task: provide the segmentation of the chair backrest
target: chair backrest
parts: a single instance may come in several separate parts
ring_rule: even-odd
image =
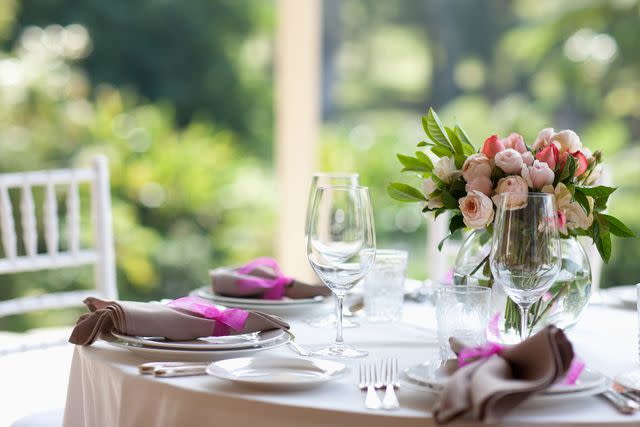
[[[103,156],[98,156],[93,159],[92,167],[84,169],[68,169],[0,174],[0,234],[5,257],[0,259],[0,274],[67,268],[85,265],[94,265],[95,289],[53,293],[16,298],[0,302],[0,317],[31,311],[79,306],[85,297],[98,295],[108,299],[117,299],[115,260],[112,225],[109,175],[107,159]],[[91,199],[91,218],[93,233],[93,246],[88,248],[81,247],[81,206],[79,185],[89,183]],[[66,187],[66,197],[67,247],[63,252],[60,248],[60,239],[57,188]],[[38,253],[38,230],[33,192],[34,186],[43,188],[42,224],[46,252]],[[15,218],[9,190],[20,191],[19,215],[24,253],[19,253]]]

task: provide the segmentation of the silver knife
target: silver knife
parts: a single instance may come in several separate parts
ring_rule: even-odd
[[[192,364],[194,365],[172,366],[159,367],[154,369],[153,374],[156,377],[176,377],[189,376],[206,375],[206,369],[208,365],[204,364]]]
[[[634,400],[628,398],[612,389],[610,389],[601,393],[600,395],[612,404],[620,413],[628,415],[632,414],[636,412],[640,409],[640,404]]]
[[[148,362],[140,365],[138,367],[139,374],[146,375],[153,375],[155,369],[159,368],[172,367],[193,366],[198,365],[198,366],[202,365],[202,362]]]

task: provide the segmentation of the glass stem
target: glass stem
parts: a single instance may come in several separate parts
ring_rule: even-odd
[[[336,301],[336,322],[337,330],[335,342],[336,346],[340,346],[340,347],[344,345],[342,329],[343,317],[343,306],[344,296],[335,295]]]
[[[520,325],[520,334],[521,340],[523,340],[527,337],[528,333],[528,320],[529,306],[524,307],[520,306],[520,314],[521,318]]]

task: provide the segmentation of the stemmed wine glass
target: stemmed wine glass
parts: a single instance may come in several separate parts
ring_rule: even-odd
[[[345,345],[342,336],[343,303],[346,293],[358,283],[371,269],[375,260],[375,235],[372,211],[368,188],[349,186],[319,186],[313,201],[308,221],[307,255],[312,268],[326,286],[330,288],[336,297],[337,334],[334,344],[314,353],[315,355],[347,358],[364,357],[369,353]]]
[[[313,174],[309,193],[307,211],[307,217],[305,227],[305,245],[308,238],[309,230],[309,219],[311,212],[313,202],[316,192],[318,186],[336,185],[351,186],[359,186],[359,174],[346,172],[319,172]],[[312,327],[324,328],[334,326],[337,322],[335,315],[331,314],[310,319],[306,322]],[[343,328],[351,328],[359,326],[357,322],[352,321],[348,318],[343,320]]]
[[[493,276],[503,286],[505,293],[519,306],[520,316],[520,337],[523,341],[528,335],[528,315],[530,307],[549,290],[561,268],[561,250],[557,224],[555,200],[553,195],[545,193],[504,193],[498,196],[490,259],[490,266]]]

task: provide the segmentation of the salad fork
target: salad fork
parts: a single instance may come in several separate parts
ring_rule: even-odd
[[[376,380],[376,373],[375,365],[362,362],[359,367],[359,382],[358,387],[362,390],[366,390],[366,395],[364,405],[367,409],[380,409],[382,405],[374,387]]]
[[[397,409],[400,407],[399,402],[395,393],[395,389],[397,386],[398,361],[395,357],[390,359],[385,359],[381,365],[381,374],[383,384],[386,386],[385,393],[382,403],[382,407],[385,409]]]

